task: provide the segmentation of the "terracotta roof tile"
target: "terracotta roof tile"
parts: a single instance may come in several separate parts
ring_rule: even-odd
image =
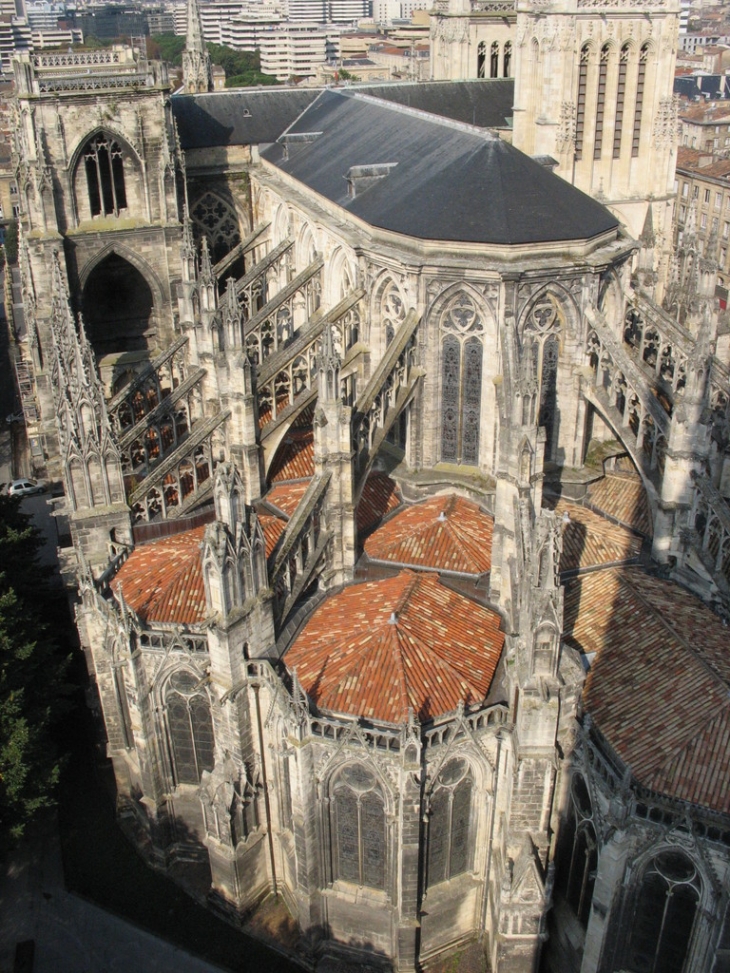
[[[409,707],[423,721],[454,710],[460,701],[476,704],[485,698],[499,660],[504,640],[498,614],[478,605],[441,585],[435,576],[403,571],[393,578],[351,586],[319,606],[285,656],[286,665],[296,672],[304,690],[321,709],[385,722],[402,723],[408,718]]]
[[[589,498],[592,505],[630,527],[650,538],[653,534],[651,518],[646,492],[637,473],[610,473],[589,487]]]
[[[265,500],[282,512],[289,518],[292,516],[309,486],[311,480],[300,480],[302,481],[277,483],[265,494]]]
[[[563,535],[563,551],[560,563],[560,571],[566,571],[618,563],[638,557],[641,547],[641,540],[627,528],[614,524],[590,510],[579,505],[561,500],[554,505],[556,512],[562,516],[566,511],[571,519]]]
[[[258,518],[261,525],[264,536],[266,554],[267,558],[271,555],[286,525],[286,521],[282,518],[266,513],[259,513]]]
[[[116,593],[121,590],[128,605],[147,623],[158,622],[185,624],[201,623],[206,616],[205,593],[201,567],[201,547],[206,526],[202,526],[135,548],[111,584]]]
[[[413,567],[435,569],[476,575],[490,570],[493,523],[493,518],[473,502],[454,495],[431,498],[423,502],[406,508],[373,533],[364,545],[369,558]]]
[[[596,653],[584,687],[584,706],[601,732],[643,785],[672,797],[697,803],[726,813],[730,812],[730,720],[728,632],[718,617],[693,596],[673,584],[647,575],[637,567],[593,573],[570,583],[566,588],[565,623],[567,638],[586,653]]]
[[[363,488],[361,498],[356,511],[357,527],[359,533],[364,533],[373,527],[389,513],[396,509],[401,503],[395,482],[385,474],[378,472],[374,472],[369,475]]]
[[[314,457],[313,432],[311,428],[291,428],[284,439],[275,456],[270,469],[269,480],[273,482],[310,478],[314,475]]]

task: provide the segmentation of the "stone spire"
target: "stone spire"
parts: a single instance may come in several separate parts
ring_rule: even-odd
[[[187,9],[187,21],[186,44],[182,57],[183,73],[183,86],[185,93],[193,94],[212,91],[213,87],[211,61],[204,42],[201,17],[197,0],[188,0]]]
[[[124,495],[120,454],[112,433],[101,383],[97,373],[93,351],[89,343],[80,317],[77,325],[70,308],[66,286],[58,254],[54,252],[52,271],[52,307],[51,328],[54,358],[52,384],[66,484],[66,492],[74,509],[123,503]]]

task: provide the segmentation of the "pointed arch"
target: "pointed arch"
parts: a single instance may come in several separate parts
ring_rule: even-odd
[[[166,672],[158,690],[163,706],[165,718],[166,748],[173,785],[199,783],[204,771],[212,771],[215,760],[215,742],[209,694],[204,685],[205,680],[191,665],[178,665]]]
[[[372,289],[369,342],[379,360],[395,336],[406,317],[408,309],[406,295],[394,274],[387,270],[379,275]]]
[[[364,887],[385,890],[388,861],[388,831],[386,819],[386,796],[379,777],[366,762],[349,759],[330,777],[330,822],[332,838],[332,872],[335,879]]]
[[[229,194],[225,194],[214,187],[210,188],[206,187],[204,192],[190,204],[190,217],[192,222],[196,240],[206,237],[213,264],[217,263],[241,241],[241,227],[247,223],[234,198]]]
[[[473,868],[474,837],[476,825],[474,804],[477,791],[471,763],[462,755],[452,755],[441,767],[428,795],[426,874],[426,886],[430,887],[449,880]]]
[[[134,187],[143,174],[140,158],[128,139],[113,126],[95,126],[80,141],[72,154],[69,167],[71,174],[75,206],[78,219],[83,221],[97,217],[119,216],[123,211],[139,212],[141,201]]]

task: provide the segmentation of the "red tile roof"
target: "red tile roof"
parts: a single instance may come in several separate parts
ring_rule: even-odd
[[[286,526],[286,521],[279,517],[265,513],[259,513],[258,517],[261,525],[264,536],[266,554],[267,558],[270,556]]]
[[[307,429],[291,428],[287,434],[276,454],[271,465],[269,476],[270,482],[274,482],[310,478],[314,475],[314,457],[313,432],[311,428]]]
[[[121,590],[127,603],[146,623],[161,622],[185,624],[198,624],[206,617],[205,593],[201,567],[201,547],[206,526],[202,526],[136,548],[122,566],[111,584],[116,593]]]
[[[590,574],[569,584],[566,590],[565,623],[567,638],[586,653],[596,653],[584,687],[584,706],[596,725],[641,784],[665,795],[730,813],[730,635],[718,617],[693,596],[673,584],[646,575],[640,568],[624,568]]]
[[[283,482],[275,484],[265,495],[265,500],[282,512],[289,518],[292,516],[310,484],[310,479],[293,482]]]
[[[356,511],[357,528],[359,533],[364,533],[373,527],[389,513],[396,509],[401,503],[396,484],[393,480],[384,473],[374,472],[369,475],[363,488],[361,498]]]
[[[407,720],[409,708],[423,721],[454,710],[462,699],[467,704],[480,702],[487,695],[501,652],[505,636],[499,631],[500,616],[442,586],[434,575],[403,571],[393,578],[351,586],[320,605],[284,657],[288,668],[295,671],[304,690],[320,709],[385,722],[400,723]]]
[[[406,508],[376,531],[364,544],[368,558],[415,567],[435,569],[476,575],[490,570],[494,519],[473,502],[455,495],[431,498],[421,503]]]
[[[593,506],[632,528],[649,537],[653,536],[651,516],[645,489],[638,474],[618,472],[609,474],[589,487],[589,500]]]
[[[612,523],[603,517],[580,505],[560,500],[553,507],[560,516],[567,512],[570,520],[563,534],[563,551],[560,562],[560,570],[565,571],[618,563],[638,557],[641,547],[641,539],[626,528]]]

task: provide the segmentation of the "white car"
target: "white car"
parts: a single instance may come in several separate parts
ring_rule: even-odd
[[[8,488],[8,494],[11,496],[28,496],[43,493],[46,489],[45,481],[29,479],[17,479],[10,484]]]

